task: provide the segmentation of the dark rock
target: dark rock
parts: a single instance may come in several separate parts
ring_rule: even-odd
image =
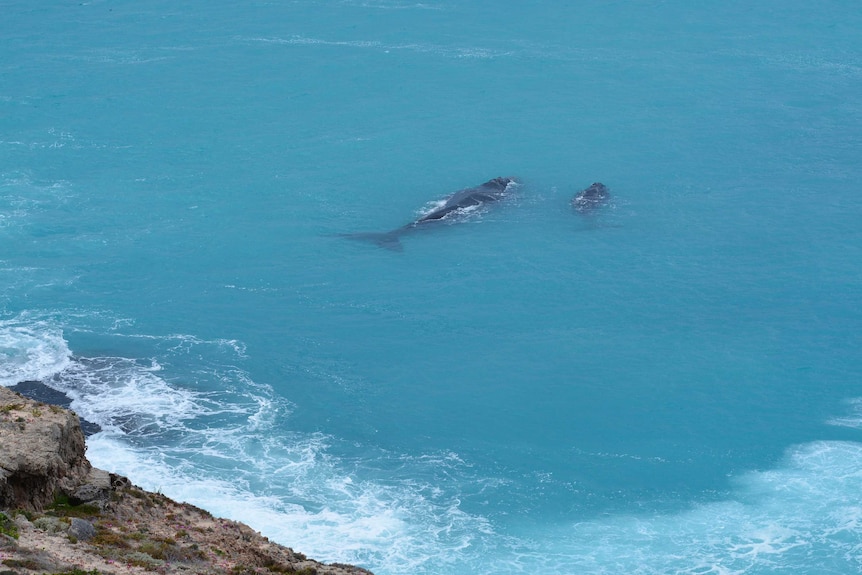
[[[81,485],[69,494],[69,503],[73,505],[78,505],[88,503],[97,503],[106,501],[109,497],[112,487],[112,481],[111,474],[105,471],[93,468],[85,479],[85,483]]]
[[[96,530],[92,523],[83,519],[73,517],[71,520],[71,524],[69,528],[69,534],[82,541],[86,541],[92,538],[96,535]]]
[[[46,385],[39,381],[24,381],[8,388],[30,399],[70,409],[71,399],[65,394]]]
[[[132,482],[126,477],[118,474],[113,473],[109,473],[109,479],[112,489],[129,488],[133,486]]]
[[[70,410],[71,402],[71,398],[59,391],[50,387],[39,381],[24,381],[8,388],[30,399],[65,408]],[[97,424],[80,418],[80,424],[83,432],[86,437],[102,431],[101,427]]]

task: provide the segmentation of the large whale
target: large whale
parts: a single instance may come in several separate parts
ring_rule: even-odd
[[[577,193],[571,201],[573,208],[578,212],[584,214],[591,214],[597,209],[608,204],[610,200],[610,192],[609,188],[600,182],[595,182],[587,188]]]
[[[519,182],[515,177],[497,177],[478,186],[460,190],[443,198],[437,207],[413,221],[392,231],[380,233],[357,233],[337,234],[341,237],[374,242],[379,246],[400,252],[403,248],[400,239],[402,235],[438,222],[462,215],[487,204],[494,203],[506,197]]]

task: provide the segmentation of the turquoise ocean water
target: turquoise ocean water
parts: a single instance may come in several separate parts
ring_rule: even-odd
[[[30,2],[0,0],[0,384],[39,379],[73,397],[75,410],[104,429],[89,439],[88,457],[98,466],[128,475],[135,483],[236,519],[319,560],[357,563],[379,574],[844,574],[862,571],[862,13],[851,1],[683,2],[338,1]],[[523,183],[506,201],[403,237],[403,253],[336,236],[340,233],[390,230],[414,219],[449,192],[512,174]],[[573,213],[568,201],[595,180],[610,186],[614,202],[592,218]]]

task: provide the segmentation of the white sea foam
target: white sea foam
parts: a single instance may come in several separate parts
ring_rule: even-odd
[[[48,384],[64,392],[73,400],[72,407],[85,418],[105,427],[122,429],[125,433],[144,434],[162,434],[169,430],[182,430],[184,421],[206,413],[206,406],[196,396],[194,392],[171,386],[156,374],[161,368],[155,360],[148,365],[125,358],[106,357],[91,358],[77,358],[69,363],[65,370],[51,379]]]
[[[721,502],[697,505],[681,513],[650,516],[626,516],[592,520],[565,527],[545,529],[512,539],[509,552],[494,554],[495,558],[473,572],[489,574],[545,572],[596,574],[624,573],[646,575],[673,573],[682,575],[776,573],[795,571],[802,573],[855,573],[862,569],[862,464],[862,444],[847,442],[813,442],[789,450],[783,464],[773,470],[747,473],[738,479],[730,498]]]
[[[0,321],[0,385],[9,386],[28,380],[40,380],[51,377],[65,369],[70,363],[71,353],[60,330],[42,322],[30,323],[20,317],[10,320]]]
[[[74,195],[67,182],[62,181],[48,182],[36,182],[28,172],[7,172],[0,175],[0,223],[12,221],[26,217],[35,209],[44,208],[50,205],[62,205],[67,203]],[[56,130],[50,129],[47,133],[51,141],[38,144],[43,147],[54,145],[61,141],[72,139],[71,135],[64,133],[57,134]],[[0,144],[17,145],[21,142],[0,142]]]
[[[862,429],[862,398],[855,398],[847,400],[846,402],[849,407],[850,413],[832,418],[827,423],[832,425],[857,429]]]
[[[73,397],[73,408],[85,418],[100,424],[105,430],[89,438],[88,456],[95,465],[129,476],[136,484],[200,506],[222,516],[244,521],[268,536],[323,560],[352,562],[381,568],[383,573],[429,573],[441,565],[454,565],[469,547],[480,545],[492,529],[486,520],[461,511],[457,496],[417,477],[428,477],[443,468],[453,472],[465,464],[454,454],[408,458],[378,452],[371,457],[382,459],[356,464],[343,461],[331,450],[334,438],[318,433],[293,433],[285,423],[292,410],[291,404],[251,380],[239,369],[214,370],[206,376],[223,378],[221,391],[198,391],[170,383],[162,363],[169,359],[143,361],[116,357],[75,358],[47,382]],[[196,338],[173,338],[172,345],[155,338],[170,353],[185,354],[187,345],[200,345]],[[398,470],[375,479],[356,469],[382,465]]]
[[[373,481],[342,469],[342,462],[329,453],[332,439],[322,434],[293,433],[283,425],[291,410],[289,402],[274,396],[268,388],[254,384],[242,370],[224,368],[206,373],[206,377],[224,378],[223,390],[204,392],[168,382],[166,370],[158,359],[142,360],[118,357],[72,357],[60,331],[40,322],[25,326],[20,319],[17,324],[4,323],[0,333],[4,347],[27,351],[28,361],[9,378],[12,383],[28,378],[42,380],[73,398],[72,407],[84,418],[102,425],[103,431],[89,438],[88,456],[95,465],[127,475],[138,484],[199,505],[218,514],[247,522],[271,537],[321,558],[384,566],[396,572],[419,572],[433,558],[446,564],[488,528],[484,521],[460,511],[457,498],[446,499],[441,491],[414,481]],[[195,338],[173,336],[167,340],[152,338],[172,354],[182,354],[202,342]],[[423,458],[417,462],[428,469],[460,463],[456,457]],[[242,345],[226,340],[220,343],[241,354]]]
[[[164,349],[171,354],[188,354],[194,349],[199,349],[202,347],[217,347],[232,350],[237,358],[246,358],[246,347],[244,343],[235,339],[220,338],[212,340],[205,340],[192,335],[184,334],[171,334],[160,336],[156,336],[144,334],[117,334],[117,337],[121,337],[131,339],[147,340],[164,344]]]
[[[435,4],[389,1],[391,2],[369,2],[362,0],[353,0],[343,2],[343,6],[354,6],[362,8],[366,8],[384,10],[445,10],[444,6],[440,4]]]
[[[501,534],[499,525],[461,509],[459,488],[442,487],[430,479],[439,473],[465,481],[468,465],[455,454],[414,457],[372,451],[353,464],[337,455],[336,439],[323,434],[292,432],[286,424],[293,407],[238,369],[202,370],[209,377],[223,377],[221,391],[201,391],[169,381],[168,357],[145,361],[114,357],[72,358],[61,332],[49,322],[22,317],[0,323],[4,375],[16,383],[24,372],[42,377],[74,398],[76,411],[106,428],[90,439],[88,455],[95,465],[130,476],[135,483],[249,524],[275,540],[324,560],[352,562],[368,566],[381,575],[461,572],[488,575],[545,572],[597,574],[729,574],[778,573],[805,565],[811,573],[847,573],[862,569],[862,444],[849,442],[813,442],[790,449],[780,467],[739,475],[728,498],[673,514],[597,518],[566,526],[538,526]],[[169,341],[153,338],[169,354],[185,355],[199,344],[243,348],[174,335]],[[367,471],[374,468],[391,469],[372,477]],[[857,426],[851,416],[835,424]]]
[[[838,58],[834,56],[827,58],[813,55],[809,52],[798,52],[788,51],[777,54],[770,52],[762,52],[739,49],[726,49],[716,52],[719,54],[748,59],[759,62],[764,66],[797,71],[820,71],[841,76],[856,77],[862,75],[862,64],[856,57],[848,57]]]
[[[271,44],[306,46],[325,46],[370,49],[380,50],[385,53],[393,51],[404,51],[439,55],[448,58],[492,59],[511,56],[514,52],[475,47],[458,47],[430,44],[411,43],[401,44],[389,44],[374,40],[328,40],[297,35],[286,38],[274,37],[235,37],[237,41]]]
[[[267,481],[267,489],[250,489],[245,463],[225,476],[217,477],[192,465],[165,467],[164,454],[160,449],[131,449],[117,437],[104,433],[91,438],[89,455],[94,464],[128,475],[141,486],[203,507],[218,515],[244,521],[271,538],[320,559],[351,562],[375,567],[381,573],[434,573],[442,566],[456,563],[461,553],[490,532],[487,521],[469,515],[460,510],[456,499],[441,503],[428,496],[424,489],[410,482],[398,486],[357,480],[339,469],[336,462],[326,456],[326,439],[319,435],[297,438],[274,453],[269,453],[258,461],[259,468],[253,471]],[[267,469],[274,462],[292,461],[276,470]]]

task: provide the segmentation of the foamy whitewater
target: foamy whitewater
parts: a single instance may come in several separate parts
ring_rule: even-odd
[[[4,2],[0,25],[0,385],[37,380],[68,395],[76,412],[103,429],[88,439],[88,458],[144,487],[238,520],[318,560],[359,564],[380,575],[637,574],[843,574],[862,572],[862,161],[862,13],[853,2],[488,2],[314,1],[230,3],[215,2]],[[393,231],[440,206],[446,195],[500,176],[522,181],[506,198],[401,235],[402,253],[342,235]],[[610,204],[583,215],[569,205],[576,192],[599,180],[612,190]]]

